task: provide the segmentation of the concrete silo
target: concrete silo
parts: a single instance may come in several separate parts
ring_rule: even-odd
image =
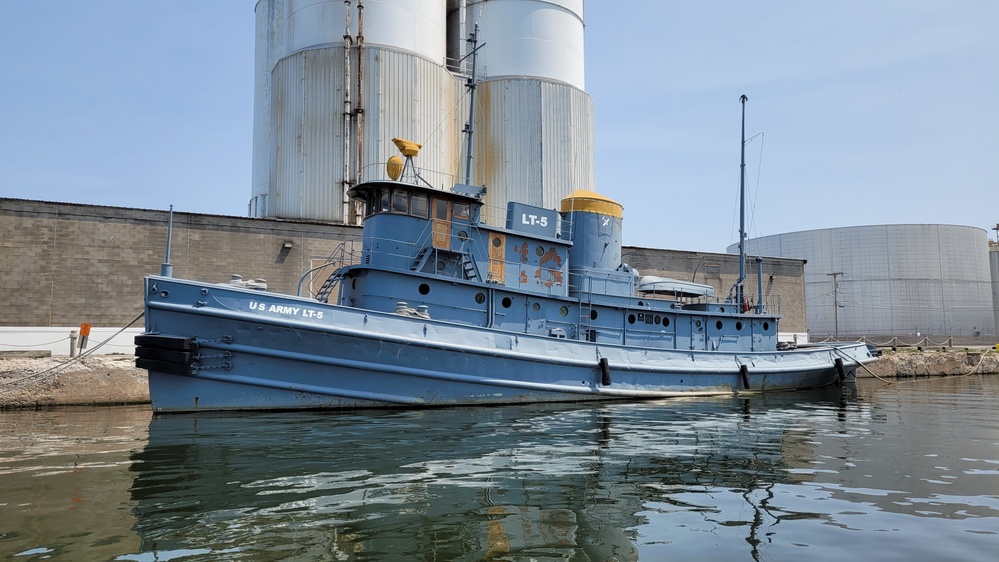
[[[593,102],[584,89],[584,17],[583,0],[452,0],[450,6],[464,5],[466,12],[452,12],[452,17],[463,17],[467,32],[479,25],[479,73],[482,78],[477,90],[473,179],[488,186],[487,203],[496,212],[503,212],[507,201],[513,200],[553,209],[573,190],[595,190]],[[448,51],[461,54],[461,46],[452,35]]]
[[[456,140],[461,134],[453,109],[456,81],[445,65],[446,0],[368,0],[364,1],[320,0],[259,0],[256,5],[256,70],[252,189],[249,216],[322,220],[341,223],[354,221],[345,196],[346,188],[361,177],[366,166],[385,161],[396,152],[390,138],[398,136],[428,142],[431,138],[442,139],[421,157],[420,166],[435,170],[451,170],[457,157]]]
[[[445,189],[464,177],[466,144],[462,132],[470,113],[465,85],[470,75],[469,37],[479,25],[473,157],[469,183],[487,186],[485,219],[492,224],[504,224],[506,204],[511,200],[554,209],[564,197],[575,190],[594,190],[593,102],[583,89],[583,0],[259,0],[256,5],[257,37],[252,193],[249,216],[319,220],[351,224],[357,219],[344,194],[351,183],[380,174],[385,161],[397,152],[390,139],[399,136],[425,145],[416,163],[434,187]]]
[[[983,229],[960,225],[904,224],[859,226],[795,232],[751,239],[747,242],[748,254],[805,259],[805,285],[808,331],[813,340],[829,336],[878,338],[894,336],[959,337],[963,339],[993,337],[996,332],[987,235]],[[738,251],[734,245],[728,248],[729,253]]]

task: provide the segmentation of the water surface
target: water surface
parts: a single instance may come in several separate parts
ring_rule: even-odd
[[[857,387],[799,394],[597,405],[549,405],[410,411],[152,416],[147,407],[0,412],[0,558],[31,560],[575,560],[992,560],[999,541],[999,376],[970,376],[886,384],[865,380]]]

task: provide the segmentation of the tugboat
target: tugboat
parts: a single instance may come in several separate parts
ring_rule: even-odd
[[[740,228],[740,278],[729,297],[715,298],[713,287],[660,278],[643,277],[621,260],[623,206],[593,191],[573,191],[556,210],[509,202],[504,227],[483,221],[484,187],[457,182],[450,190],[435,189],[423,180],[414,160],[422,146],[402,139],[393,139],[403,156],[390,158],[383,178],[358,183],[347,194],[365,207],[362,240],[343,242],[324,264],[302,276],[329,273],[320,289],[310,296],[286,295],[230,284],[221,285],[162,276],[145,277],[145,333],[136,337],[137,366],[147,369],[154,412],[464,406],[493,404],[645,399],[807,389],[840,383],[853,377],[858,366],[874,360],[864,343],[835,344],[779,351],[777,337],[780,315],[758,302],[751,307],[744,294],[744,230]]]

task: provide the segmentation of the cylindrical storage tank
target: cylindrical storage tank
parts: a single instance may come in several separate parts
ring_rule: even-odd
[[[562,199],[575,190],[595,190],[595,157],[593,133],[594,114],[592,100],[588,94],[571,86],[534,79],[505,79],[480,83],[478,90],[477,107],[473,153],[473,179],[487,186],[486,203],[489,211],[501,212],[511,200],[545,208],[555,208]],[[490,221],[495,226],[503,223]]]
[[[452,172],[456,160],[455,145],[459,137],[452,111],[455,81],[445,66],[445,0],[352,0],[259,0],[257,4],[257,75],[254,124],[252,215],[338,222],[350,221],[345,192],[368,169],[377,168],[396,152],[390,138],[401,137],[428,144],[416,165],[433,170]],[[358,16],[363,15],[363,42],[359,57]]]
[[[574,190],[595,190],[594,112],[592,100],[584,90],[583,41],[583,0],[474,0],[469,2],[464,22],[466,36],[479,26],[478,75],[480,79],[476,94],[473,157],[473,181],[489,187],[485,197],[487,221],[498,225],[508,202],[516,201],[551,209]],[[451,52],[467,54],[467,48],[452,44]]]
[[[290,55],[301,50],[327,45],[344,44],[345,12],[349,4],[353,10],[351,14],[351,34],[356,36],[358,20],[356,8],[362,6],[364,44],[369,47],[382,46],[406,51],[443,65],[446,47],[445,25],[446,13],[445,8],[446,0],[352,0],[348,3],[341,0],[269,0],[270,4],[280,3],[285,5],[284,55]]]
[[[466,18],[467,32],[471,32],[477,22],[480,28],[478,39],[480,45],[485,45],[479,52],[479,61],[490,80],[505,77],[534,77],[568,84],[580,90],[584,90],[584,17],[583,0],[470,0],[468,4],[470,16]]]
[[[622,238],[623,206],[615,201],[592,191],[579,190],[562,200],[560,210],[564,216],[561,225],[561,237],[572,241],[573,245],[570,251],[570,271],[577,269],[593,269],[607,271],[616,271],[622,262]]]
[[[986,231],[979,228],[955,225],[905,224],[859,226],[795,232],[755,238],[747,241],[747,254],[805,259],[805,285],[808,331],[812,340],[839,335],[840,339],[866,337],[875,343],[887,343],[892,336],[911,339],[928,337],[938,343],[951,336],[967,345],[985,336],[992,337],[996,334]],[[727,251],[737,253],[737,245],[731,245]]]
[[[271,71],[283,52],[283,27],[284,23],[283,10],[285,3],[265,0],[259,0],[255,7],[255,16],[254,106],[253,123],[251,195],[247,216],[259,218],[268,216],[267,205],[269,195],[271,100]]]

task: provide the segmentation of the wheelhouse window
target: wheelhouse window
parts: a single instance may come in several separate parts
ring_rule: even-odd
[[[379,203],[372,212],[388,212],[390,207],[390,191],[387,189],[382,189],[378,191]]]
[[[427,218],[429,210],[428,208],[429,204],[428,196],[423,194],[413,194],[411,198],[411,210],[410,214],[416,217]]]
[[[392,212],[397,213],[408,213],[409,209],[409,192],[402,190],[394,190],[392,194]]]
[[[456,219],[469,219],[470,215],[469,216],[470,211],[469,204],[456,202],[453,205],[453,217]]]
[[[449,216],[448,215],[448,202],[447,200],[435,198],[433,201],[434,209],[434,218],[441,220],[448,220]]]

